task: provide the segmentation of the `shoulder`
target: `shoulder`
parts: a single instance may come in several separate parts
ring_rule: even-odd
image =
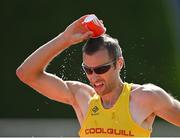
[[[95,93],[94,89],[89,85],[86,84],[78,81],[66,81],[66,83],[68,86],[71,92],[74,96],[76,99],[83,98],[83,99],[86,98],[84,99],[88,98],[88,99],[94,95]]]
[[[146,115],[150,115],[153,114],[158,116],[178,126],[180,126],[179,121],[180,123],[180,115],[179,117],[180,111],[180,102],[174,98],[164,90],[158,86],[157,86],[153,84],[148,84],[140,85],[134,84],[136,85],[133,85],[130,99],[131,101],[132,107],[135,107],[132,105],[137,105],[135,106],[137,110],[140,109],[144,112],[145,112],[149,113]]]
[[[73,90],[78,91],[85,91],[91,95],[93,96],[95,93],[94,89],[89,85],[78,81],[66,81],[67,84],[72,91],[75,91]]]
[[[136,100],[136,101],[143,102],[143,103],[148,105],[149,106],[153,106],[151,107],[156,108],[160,107],[159,108],[163,106],[167,106],[171,104],[172,100],[171,96],[164,90],[160,87],[156,85],[149,83],[148,84],[138,85],[139,84],[134,84],[132,87],[132,92],[131,94],[132,98]]]
[[[146,84],[140,85],[137,84],[134,84],[132,87],[132,91],[136,92],[138,94],[142,94],[142,96],[146,96],[144,98],[147,96],[150,98],[156,98],[160,97],[162,98],[170,95],[165,91],[165,90],[158,86],[150,83]],[[162,96],[164,97],[161,97]]]

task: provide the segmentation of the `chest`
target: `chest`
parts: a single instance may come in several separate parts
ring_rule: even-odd
[[[131,105],[133,105],[134,108],[134,104],[130,104],[130,103],[126,101],[126,102],[122,100],[115,104],[112,108],[108,109],[103,108],[102,104],[101,104],[98,99],[97,101],[91,102],[88,107],[89,109],[86,113],[86,117],[84,118],[83,123],[81,126],[80,133],[81,136],[121,136],[139,136],[142,134],[144,135],[142,136],[149,135],[149,131],[146,130],[139,125],[138,124],[132,117],[130,109]],[[138,113],[134,110],[132,111],[135,111],[134,114]],[[139,117],[135,115],[134,117]],[[137,120],[140,118],[136,118]]]
[[[129,120],[133,121],[139,125],[142,125],[148,122],[145,121],[148,120],[148,117],[150,113],[150,110],[144,107],[143,104],[138,104],[141,102],[138,102],[130,98],[129,103],[123,103],[123,101],[122,100],[121,104],[115,105],[116,106],[114,109],[114,107],[110,109],[104,109],[102,105],[101,104],[97,102],[93,103],[93,105],[90,105],[90,101],[86,101],[85,103],[79,105],[82,105],[78,107],[77,114],[80,124],[82,124],[86,118],[89,113],[92,117],[94,124],[97,125],[97,121],[95,120],[98,120],[98,123],[103,124],[104,124],[105,119],[107,123],[107,121],[110,120],[112,121],[112,124],[121,123],[122,125],[124,120],[124,122],[128,121],[125,119],[131,119]],[[151,120],[150,125],[152,122]]]

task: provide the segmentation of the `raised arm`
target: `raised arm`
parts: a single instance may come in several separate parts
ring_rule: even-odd
[[[74,97],[73,92],[77,90],[83,85],[83,89],[84,88],[88,90],[91,88],[86,85],[79,82],[64,81],[56,76],[46,72],[45,70],[50,61],[64,50],[72,45],[73,45],[87,39],[91,34],[92,36],[92,32],[88,31],[81,23],[87,15],[86,15],[75,21],[65,29],[65,31],[60,34],[55,38],[42,46],[30,55],[19,67],[16,71],[16,73],[20,80],[36,90],[40,93],[50,98],[51,99],[69,104],[73,104],[74,100]]]

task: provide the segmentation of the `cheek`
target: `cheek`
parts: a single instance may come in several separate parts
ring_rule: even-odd
[[[118,75],[116,71],[112,70],[114,71],[111,70],[107,75],[106,77],[109,82],[111,83],[115,81]]]
[[[107,83],[111,83],[112,81],[113,79],[114,81],[114,74],[110,72],[108,72],[108,73],[103,75],[102,77],[106,82]]]

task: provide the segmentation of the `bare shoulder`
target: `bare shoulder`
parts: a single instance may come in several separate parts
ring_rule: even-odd
[[[156,94],[161,94],[158,92],[163,92],[164,90],[158,86],[157,86],[153,84],[149,83],[147,84],[142,84],[144,85],[137,84],[133,84],[132,88],[132,92],[135,92],[137,94],[143,94],[147,95]]]
[[[137,85],[135,84],[132,89],[133,92],[132,92],[131,96],[133,100],[133,103],[137,103],[138,107],[140,105],[144,109],[148,109],[148,112],[152,114],[152,113],[164,119],[169,122],[178,126],[180,126],[180,115],[179,117],[180,111],[180,102],[176,99],[171,96],[171,95],[161,88],[155,85],[151,84]]]
[[[173,99],[170,94],[169,94],[164,90],[160,87],[150,83],[141,85],[137,84],[133,84],[132,89],[132,94],[131,94],[134,99],[140,102],[143,102],[145,104],[147,103],[148,105],[153,106],[157,108],[159,105],[160,103],[162,108],[162,106],[166,106],[166,107],[171,104],[172,101],[171,100]]]
[[[95,92],[93,88],[89,85],[78,81],[66,81],[67,84],[72,91],[74,90],[79,91],[85,91],[92,96],[93,96]]]
[[[67,84],[70,90],[76,99],[88,99],[92,97],[95,93],[94,89],[89,85],[78,81],[66,81]]]

